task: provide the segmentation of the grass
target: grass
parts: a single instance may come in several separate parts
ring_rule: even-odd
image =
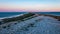
[[[31,13],[27,13],[29,14],[25,14],[22,16],[10,18],[7,18],[3,19],[3,22],[8,23],[6,22],[18,21],[18,20],[25,21],[22,19],[35,15]]]

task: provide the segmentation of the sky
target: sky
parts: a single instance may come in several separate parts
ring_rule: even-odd
[[[40,11],[44,12],[45,11],[60,11],[60,0],[0,0],[0,12],[8,12],[6,11],[11,12],[16,12],[25,11],[29,11],[31,12],[38,11],[36,12]]]

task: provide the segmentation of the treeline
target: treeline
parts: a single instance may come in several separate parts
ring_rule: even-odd
[[[58,19],[59,22],[60,20],[60,16],[51,15],[47,14],[49,15],[45,14],[38,14],[41,15],[48,16],[52,17],[56,19]]]
[[[35,14],[29,13],[28,14],[24,14],[24,15],[18,17],[8,18],[3,19],[3,21],[4,23],[9,22],[21,20],[22,22],[23,19],[34,15]]]

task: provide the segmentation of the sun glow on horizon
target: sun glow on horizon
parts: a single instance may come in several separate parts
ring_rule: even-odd
[[[0,0],[0,11],[60,11],[60,2],[57,0],[34,0],[36,1],[32,0],[25,0],[27,1],[21,0],[8,0],[10,1],[6,0],[4,1]]]

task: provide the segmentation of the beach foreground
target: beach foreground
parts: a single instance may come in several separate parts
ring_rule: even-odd
[[[28,14],[24,15],[24,17],[29,14],[30,16],[27,16],[27,18],[25,18],[22,20],[20,19],[19,20],[15,17],[15,20],[12,18],[11,20],[8,20],[9,18],[7,19],[8,21],[4,20],[3,22],[4,22],[3,24],[0,25],[1,28],[0,28],[0,34],[60,34],[60,16],[48,15],[47,14],[35,14],[35,13],[28,13]],[[11,21],[13,19],[13,21]],[[17,16],[20,17],[20,16]],[[17,20],[16,19],[17,19]],[[8,22],[9,21],[9,22]]]

